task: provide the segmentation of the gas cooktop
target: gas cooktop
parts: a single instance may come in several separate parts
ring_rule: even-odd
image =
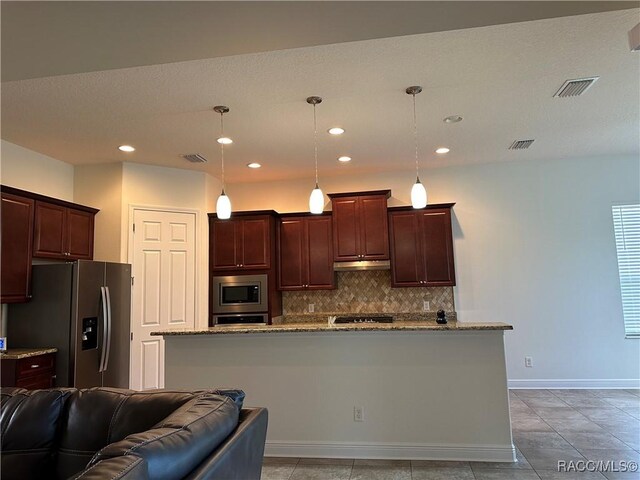
[[[335,321],[336,324],[359,323],[393,323],[393,316],[369,315],[359,315],[357,316],[338,316]]]

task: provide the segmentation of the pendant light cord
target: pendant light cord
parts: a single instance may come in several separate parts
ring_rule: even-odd
[[[416,97],[415,93],[412,94],[413,100],[413,114],[414,132],[415,154],[415,161],[417,181],[419,181],[419,173],[418,150],[418,139],[417,130],[416,107]]]
[[[316,105],[314,102],[313,106],[314,122],[314,146],[315,168],[315,188],[318,188],[318,156],[317,133],[317,128],[316,109]]]
[[[221,149],[221,170],[222,190],[222,194],[225,194],[225,178],[224,155],[224,143],[220,143]],[[221,113],[221,129],[220,127],[221,134],[221,138],[224,138],[223,113]]]

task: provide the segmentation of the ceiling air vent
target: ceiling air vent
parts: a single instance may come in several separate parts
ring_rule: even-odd
[[[591,78],[586,78],[570,80],[567,80],[554,95],[554,97],[572,97],[581,95],[585,92],[597,81],[599,77],[589,77]]]
[[[509,147],[508,149],[511,150],[517,150],[528,149],[534,141],[534,139],[531,139],[527,140],[517,140],[512,143]]]
[[[190,162],[195,163],[206,163],[207,159],[206,158],[199,154],[186,154],[181,156]]]

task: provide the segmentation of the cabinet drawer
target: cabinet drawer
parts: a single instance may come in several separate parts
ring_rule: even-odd
[[[16,387],[23,388],[28,390],[43,389],[53,388],[54,384],[54,380],[53,373],[51,372],[49,373],[45,373],[38,375],[21,378],[16,381]]]
[[[36,375],[51,371],[48,373],[53,374],[54,362],[54,354],[47,354],[34,357],[30,357],[18,360],[17,365],[17,376],[20,380],[18,382],[24,377]]]

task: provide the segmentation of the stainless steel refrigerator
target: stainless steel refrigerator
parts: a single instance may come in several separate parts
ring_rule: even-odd
[[[75,262],[59,264],[34,265],[32,269],[32,300],[27,303],[10,305],[8,319],[8,342],[12,348],[56,347],[56,386],[70,386],[81,388],[100,386],[129,388],[131,277],[131,265],[80,260]]]

